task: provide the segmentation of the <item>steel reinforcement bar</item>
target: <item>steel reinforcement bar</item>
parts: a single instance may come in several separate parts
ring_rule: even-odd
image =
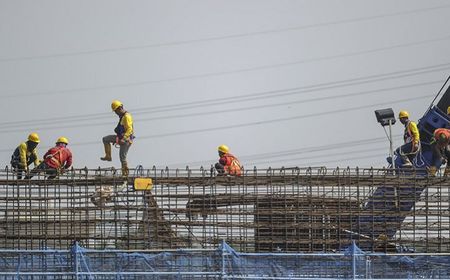
[[[7,168],[0,172],[0,248],[15,249],[66,249],[75,241],[90,249],[147,249],[214,248],[222,239],[243,252],[312,251],[335,251],[349,246],[354,239],[363,250],[383,252],[405,250],[420,252],[448,252],[450,248],[450,211],[449,206],[450,180],[440,175],[433,177],[418,175],[412,169],[394,173],[387,169],[328,169],[320,167],[312,168],[251,169],[245,171],[243,176],[219,176],[209,168],[191,169],[147,169],[139,168],[130,170],[130,176],[124,179],[116,169],[73,169],[54,179],[46,179],[43,173],[29,179],[17,179],[16,174]],[[152,178],[153,189],[145,191],[136,191],[133,186],[134,180],[141,177]]]

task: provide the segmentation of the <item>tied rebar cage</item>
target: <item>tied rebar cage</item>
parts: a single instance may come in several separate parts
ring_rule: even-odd
[[[192,169],[130,169],[130,176],[124,179],[115,169],[73,169],[53,179],[47,179],[42,173],[30,179],[17,179],[16,174],[7,168],[0,172],[0,249],[67,249],[76,241],[86,249],[118,249],[122,250],[173,249],[185,248],[200,249],[216,248],[222,239],[241,252],[337,252],[347,248],[355,241],[360,248],[369,252],[396,252],[441,253],[450,252],[449,207],[450,180],[443,176],[426,176],[422,170],[416,173],[412,170],[394,173],[387,169],[329,169],[321,168],[303,168],[257,169],[245,170],[243,176],[219,176],[208,168]],[[153,184],[151,190],[135,190],[133,185],[135,178],[152,178]]]

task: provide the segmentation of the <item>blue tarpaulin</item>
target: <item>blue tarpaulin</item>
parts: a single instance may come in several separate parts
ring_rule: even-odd
[[[325,278],[342,279],[393,279],[432,278],[437,279],[450,278],[450,255],[442,254],[438,256],[411,253],[403,254],[385,254],[364,252],[354,243],[344,251],[335,253],[241,253],[236,251],[224,241],[219,248],[213,250],[191,249],[154,252],[144,251],[134,252],[115,250],[89,250],[74,244],[70,250],[57,251],[53,250],[23,250],[19,251],[9,250],[0,250],[0,279],[321,279]]]

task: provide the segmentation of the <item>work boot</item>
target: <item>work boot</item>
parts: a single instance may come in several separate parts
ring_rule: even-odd
[[[128,165],[127,162],[122,162],[122,176],[124,177],[128,177],[129,173]]]
[[[100,158],[103,161],[112,161],[111,150],[111,144],[107,143],[104,143],[105,156]]]
[[[402,163],[403,161],[402,167],[412,167],[412,164],[410,160],[407,156],[401,156]]]
[[[444,174],[444,176],[449,176],[450,174],[450,168],[448,165],[445,169]]]
[[[431,166],[427,168],[427,169],[429,176],[436,176],[437,168],[435,166]]]

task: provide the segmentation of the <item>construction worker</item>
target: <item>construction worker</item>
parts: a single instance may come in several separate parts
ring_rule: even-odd
[[[38,156],[36,148],[40,142],[39,137],[37,133],[31,133],[28,137],[27,141],[20,144],[15,150],[11,158],[11,165],[17,173],[17,179],[21,179],[23,172],[27,173],[29,170],[28,166],[32,163],[34,163],[35,167],[39,165],[40,162]]]
[[[54,179],[57,175],[62,173],[66,170],[71,167],[72,163],[72,153],[66,146],[70,143],[66,137],[59,137],[56,142],[55,147],[51,148],[47,152],[44,156],[43,162],[37,167],[31,171],[30,175],[25,178],[32,178],[36,174],[45,171],[48,176],[47,179]]]
[[[416,156],[420,149],[420,138],[419,131],[415,122],[409,120],[409,113],[406,111],[400,111],[399,115],[399,119],[401,123],[405,125],[404,136],[404,142],[405,144],[398,148],[396,152],[401,158],[403,167],[411,167],[412,165],[411,160]]]
[[[434,131],[433,137],[431,142],[431,146],[433,151],[433,166],[430,167],[429,171],[431,175],[435,175],[436,171],[441,167],[441,165],[447,164],[447,166],[445,170],[444,175],[450,174],[450,168],[448,162],[450,158],[450,152],[449,148],[450,140],[450,129],[440,128]]]
[[[129,148],[133,142],[134,136],[133,125],[133,121],[132,117],[130,113],[124,110],[122,102],[114,100],[111,105],[112,111],[116,113],[119,117],[119,121],[114,131],[117,135],[110,135],[103,137],[103,141],[105,153],[105,157],[101,157],[101,160],[106,161],[112,161],[111,148],[111,144],[119,145],[120,147],[119,153],[122,169],[122,176],[127,177],[129,173],[127,159],[127,155]]]
[[[229,154],[229,150],[228,146],[224,145],[220,145],[218,148],[219,160],[220,161],[215,164],[215,167],[219,174],[227,174],[239,176],[242,174],[242,169],[241,165],[239,161],[235,156],[230,153]]]

